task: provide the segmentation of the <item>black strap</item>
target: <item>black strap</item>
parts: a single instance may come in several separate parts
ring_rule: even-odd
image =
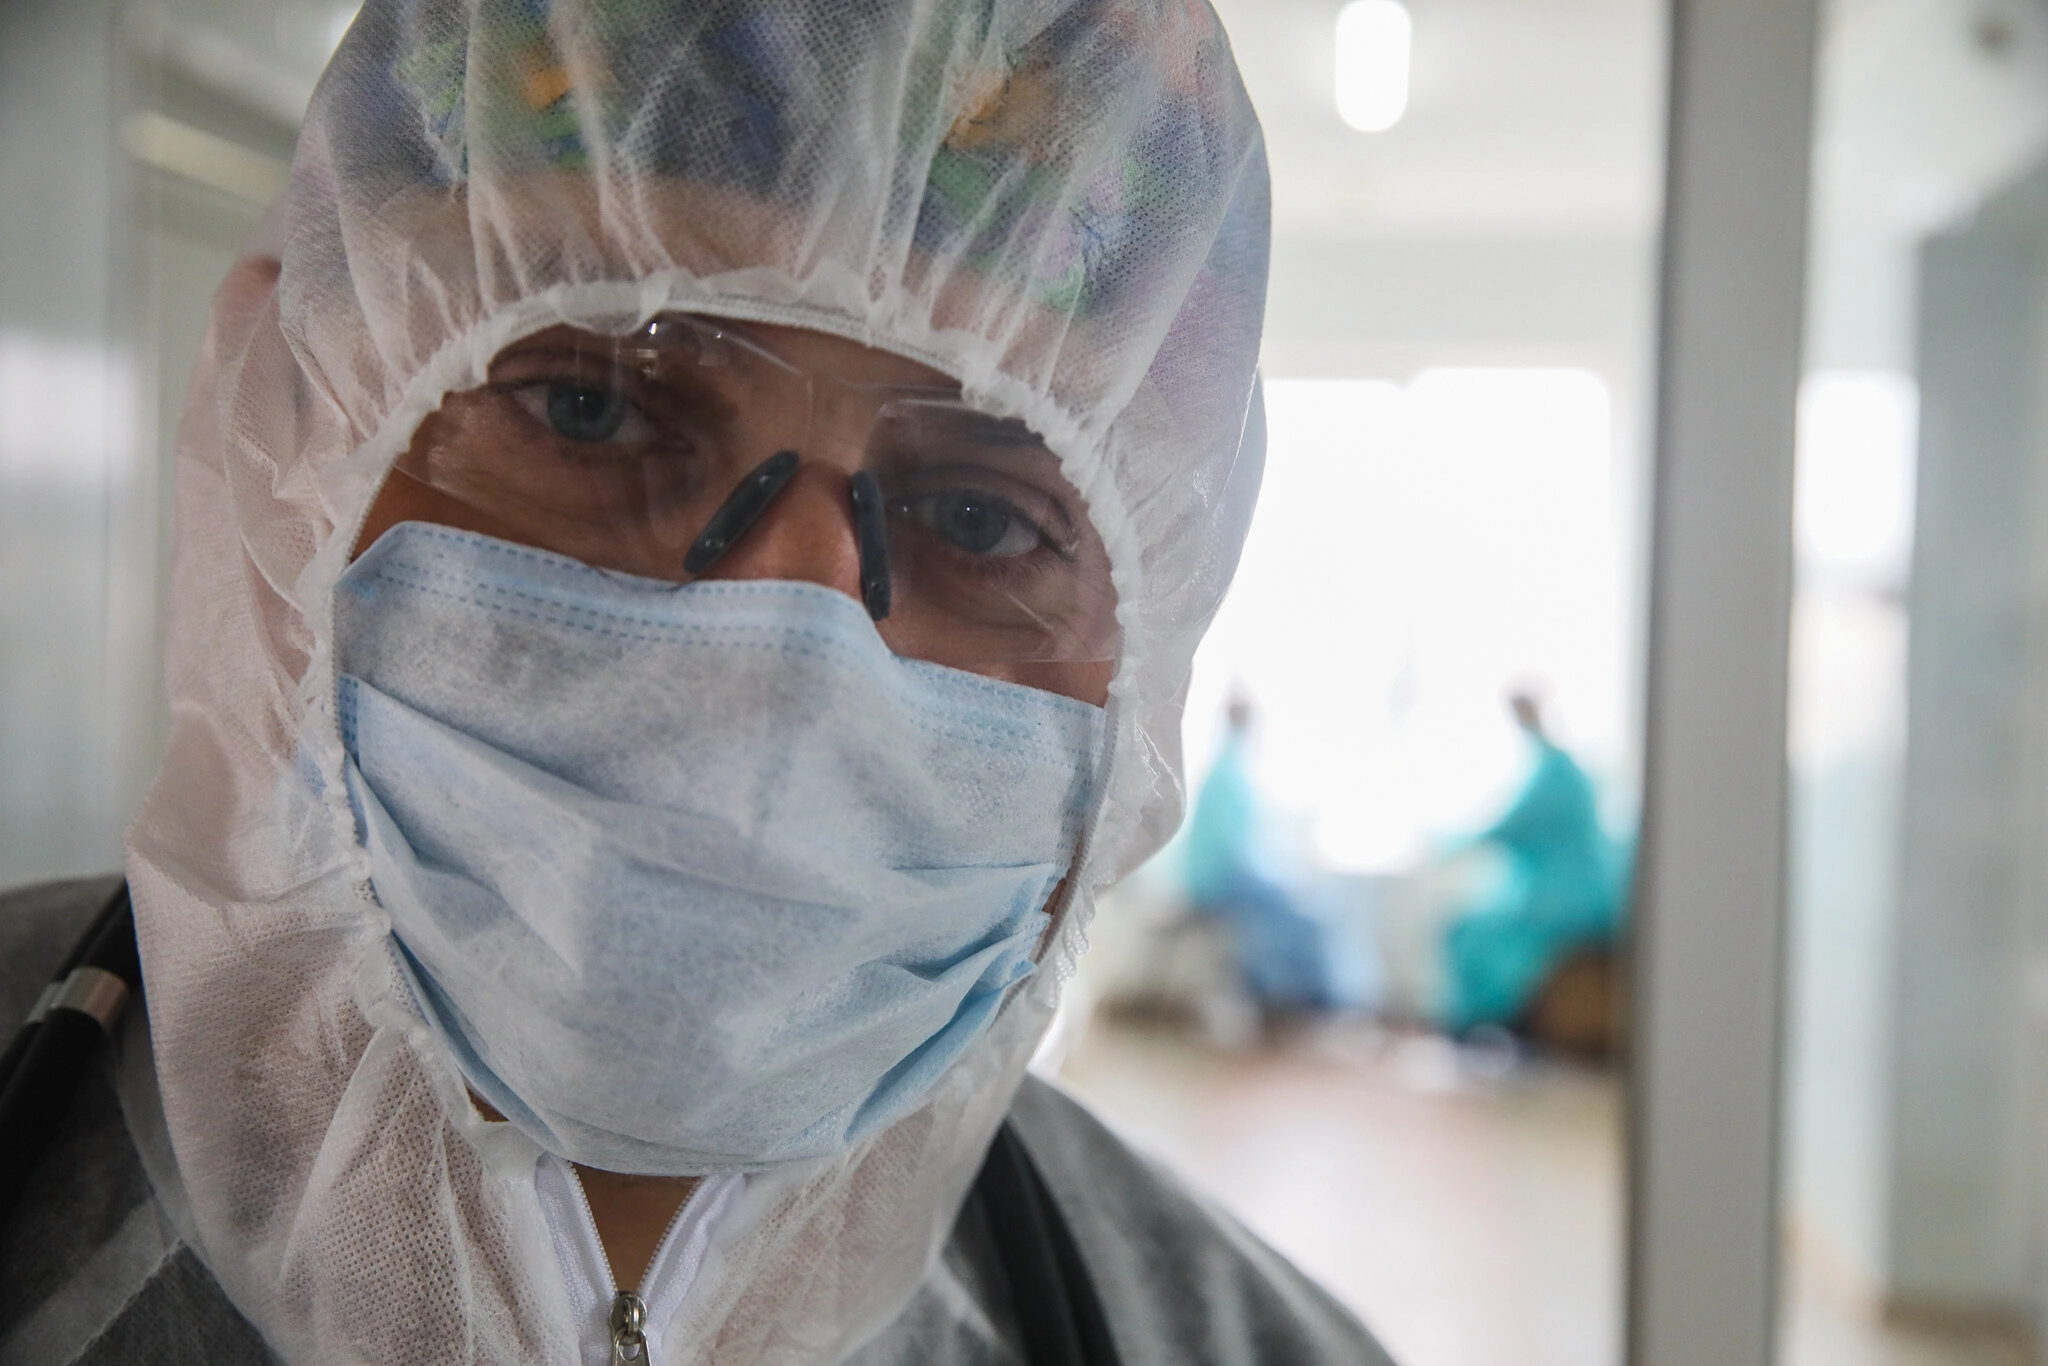
[[[1117,1366],[1119,1358],[1094,1286],[1066,1220],[1020,1138],[1007,1120],[997,1132],[973,1191],[982,1203],[1011,1292],[1028,1366]]]
[[[26,1023],[1,1059],[9,1069],[0,1079],[0,1226],[10,1218],[29,1175],[65,1116],[112,1023],[87,1009],[61,1005]],[[103,991],[95,1007],[114,1013],[140,990],[141,974],[130,898],[125,880],[66,959],[54,986],[94,971],[119,979],[122,988],[110,1002]]]
[[[128,906],[127,887],[124,880],[96,914],[85,933],[70,949],[49,982],[49,988],[54,989],[64,982],[74,970],[82,964],[86,954],[112,920]],[[0,1053],[0,1094],[4,1092],[38,1030],[40,1019],[39,1013],[19,1028],[4,1053]]]

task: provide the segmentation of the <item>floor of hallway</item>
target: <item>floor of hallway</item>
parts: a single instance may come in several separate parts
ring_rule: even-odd
[[[1600,1366],[1619,1361],[1622,1282],[1622,1143],[1619,1087],[1611,1073],[1557,1062],[1508,1066],[1496,1056],[1463,1054],[1441,1039],[1361,1027],[1319,1029],[1243,1050],[1218,1052],[1166,1028],[1098,1023],[1086,1030],[1061,1063],[1060,1077],[1126,1137],[1215,1199],[1360,1313],[1403,1366]],[[1784,1366],[2024,1366],[2016,1353],[1880,1328],[1844,1298],[1828,1296],[1813,1275],[1794,1274],[1782,1354]]]

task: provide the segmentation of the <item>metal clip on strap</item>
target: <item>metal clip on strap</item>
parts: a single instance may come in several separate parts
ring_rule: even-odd
[[[0,1227],[8,1221],[38,1160],[66,1113],[95,1056],[119,1021],[130,994],[141,990],[141,972],[129,894],[124,883],[103,907],[86,936],[67,955],[53,984],[45,990],[35,1012],[0,1057]]]
[[[114,973],[98,967],[83,966],[73,970],[61,985],[57,986],[47,1011],[72,1010],[88,1016],[98,1023],[103,1031],[111,1035],[125,1008],[129,994],[127,984]]]

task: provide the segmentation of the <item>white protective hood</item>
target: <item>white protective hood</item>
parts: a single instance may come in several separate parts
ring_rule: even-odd
[[[621,333],[662,310],[684,310],[813,328],[900,353],[958,377],[970,399],[1039,430],[1087,500],[1114,562],[1123,642],[1094,823],[1055,944],[991,1029],[916,1112],[843,1157],[750,1179],[665,1342],[675,1362],[833,1362],[897,1314],[938,1249],[1081,947],[1094,892],[1159,847],[1182,811],[1179,721],[1192,654],[1231,577],[1259,481],[1264,439],[1254,375],[1266,278],[1268,191],[1261,137],[1218,20],[1199,0],[369,0],[318,87],[269,244],[225,282],[181,434],[168,674],[174,721],[168,763],[131,832],[130,863],[163,1103],[200,1253],[232,1298],[289,1361],[573,1363],[576,1326],[532,1187],[536,1150],[509,1125],[484,1123],[403,985],[342,794],[330,651],[333,587],[380,479],[445,393],[477,385],[505,342],[559,322]]]

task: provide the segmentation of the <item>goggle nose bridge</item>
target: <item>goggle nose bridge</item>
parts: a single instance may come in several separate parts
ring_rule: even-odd
[[[707,571],[762,518],[787,487],[803,463],[799,452],[786,449],[775,454],[747,473],[710,518],[685,555],[683,569],[694,577]],[[879,483],[871,470],[857,470],[849,480],[849,499],[858,555],[861,601],[873,620],[880,621],[890,615],[892,584],[890,576],[885,506]]]
[[[851,401],[863,410],[869,424],[868,440],[898,402],[929,403],[937,399],[957,401],[957,394],[923,387],[869,383],[807,368],[784,357],[757,340],[707,318],[671,314],[654,320],[620,347],[618,356],[649,376],[658,369],[663,353],[691,346],[694,364],[717,368],[742,364],[748,358],[769,368],[801,393],[801,431],[807,443],[817,437],[820,410]],[[766,514],[801,467],[803,457],[794,449],[782,449],[747,473],[713,514],[685,554],[684,571],[696,577],[708,570]],[[873,620],[881,621],[891,613],[892,597],[885,499],[875,474],[860,468],[849,477],[849,500],[858,553],[861,600]]]

